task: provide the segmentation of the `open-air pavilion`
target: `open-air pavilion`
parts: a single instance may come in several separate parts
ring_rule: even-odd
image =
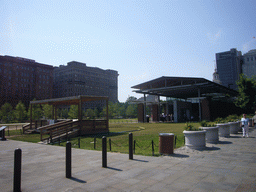
[[[93,134],[97,133],[108,132],[109,130],[108,107],[108,97],[100,96],[74,96],[72,97],[59,98],[33,101],[30,102],[30,129],[36,129],[40,130],[41,136],[41,140],[44,140],[43,135],[50,135],[48,139],[52,141],[55,138],[63,136],[64,137],[68,137],[72,135],[76,135]],[[51,125],[47,125],[43,126],[39,127],[38,128],[37,123],[34,128],[32,126],[34,121],[32,118],[33,105],[42,105],[45,104],[52,105],[52,116],[55,123]],[[105,101],[106,109],[106,116],[102,119],[84,120],[82,114],[82,107],[83,103],[92,101]],[[78,120],[69,120],[57,122],[57,111],[58,107],[65,105],[78,105]]]
[[[145,108],[147,104],[146,95],[153,95],[158,97],[158,101],[153,104],[151,102],[152,111],[151,113],[152,121],[159,121],[160,111],[160,97],[166,97],[166,102],[171,98],[173,105],[173,110],[174,122],[180,122],[181,116],[185,115],[190,116],[192,108],[190,103],[194,102],[198,104],[198,120],[210,120],[210,115],[209,100],[206,98],[229,98],[237,96],[238,92],[221,85],[208,80],[203,78],[187,77],[172,77],[162,76],[162,77],[136,85],[132,87],[136,93],[143,94],[144,97],[144,101],[138,103],[138,114],[139,122],[146,122],[146,112]],[[165,110],[168,114],[168,103]]]

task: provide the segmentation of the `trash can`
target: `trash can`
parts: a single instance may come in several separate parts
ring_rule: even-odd
[[[148,124],[149,122],[149,116],[147,114],[146,118]]]
[[[159,153],[162,154],[173,154],[174,138],[174,134],[172,133],[160,133],[159,136]]]

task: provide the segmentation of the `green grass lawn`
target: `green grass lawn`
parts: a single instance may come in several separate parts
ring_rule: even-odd
[[[129,132],[133,132],[133,138],[136,142],[135,147],[135,154],[141,155],[152,156],[152,140],[154,143],[154,155],[157,156],[159,155],[159,133],[174,133],[177,137],[176,149],[184,145],[184,138],[183,131],[186,123],[110,123],[109,134],[101,134],[85,136],[80,136],[80,148],[94,150],[94,146],[96,150],[101,150],[102,146],[102,137],[105,136],[107,137],[107,147],[108,153],[110,150],[109,139],[111,139],[111,152],[128,153],[129,148],[128,143]],[[23,135],[13,136],[8,139],[32,142],[36,143],[40,141],[40,134],[31,134],[29,135]],[[70,139],[73,148],[78,148],[78,138]],[[66,140],[60,143],[61,146],[65,146]],[[191,123],[195,126],[199,126],[199,123]],[[96,142],[94,145],[94,138],[96,138]],[[55,143],[54,145],[59,145],[59,143]]]
[[[7,139],[22,141],[30,142],[34,143],[38,143],[40,140],[40,134],[21,134],[23,133],[19,130],[10,130],[8,134],[8,131],[5,131],[5,135]]]

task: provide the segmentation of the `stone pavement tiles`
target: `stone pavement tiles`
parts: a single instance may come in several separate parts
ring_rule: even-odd
[[[15,148],[22,148],[22,176],[21,187],[22,191],[31,191],[35,192],[44,191],[136,191],[239,191],[256,191],[256,131],[251,129],[250,138],[242,138],[241,134],[233,135],[229,138],[220,138],[220,143],[207,145],[206,150],[199,151],[195,150],[189,150],[184,147],[176,150],[174,155],[157,157],[142,156],[134,155],[134,160],[128,160],[128,154],[112,153],[108,152],[107,157],[108,168],[102,168],[102,155],[101,151],[94,151],[72,148],[72,179],[65,178],[65,147],[38,144],[9,140],[0,142],[0,191],[13,191],[13,166],[14,152]]]

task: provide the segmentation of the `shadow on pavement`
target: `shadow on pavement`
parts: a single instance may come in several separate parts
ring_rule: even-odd
[[[210,151],[220,150],[220,148],[218,147],[207,147],[203,150]]]
[[[134,161],[147,162],[149,162],[145,160],[133,159]]]
[[[232,144],[232,142],[228,141],[219,141],[218,144]]]
[[[175,153],[168,156],[174,157],[181,158],[188,158],[189,156],[190,155],[179,154]]]
[[[230,136],[230,138],[241,138],[243,136]]]
[[[123,171],[123,170],[115,168],[109,167],[107,167],[105,168],[117,171]]]
[[[72,177],[68,179],[81,183],[86,183],[86,181],[81,180],[77,178]]]

